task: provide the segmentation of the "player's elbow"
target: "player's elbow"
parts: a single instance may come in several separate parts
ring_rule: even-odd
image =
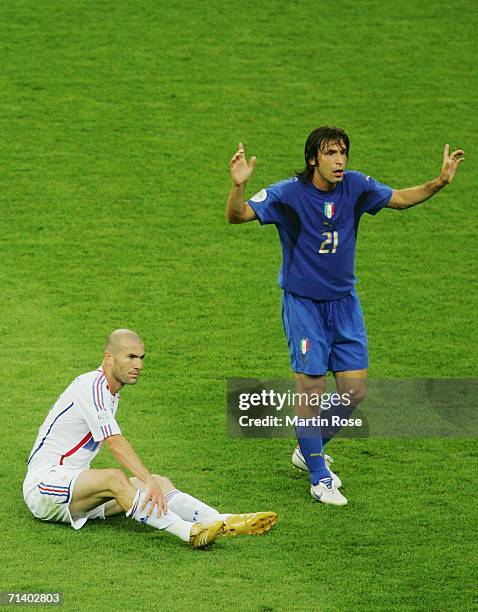
[[[240,216],[236,213],[234,211],[226,210],[226,219],[229,224],[239,224],[244,222],[244,221],[241,216]]]
[[[403,210],[409,206],[400,192],[395,190],[392,195],[386,207],[396,210]]]
[[[112,450],[125,438],[121,435],[119,434],[114,434],[105,438],[105,442],[110,449],[111,450]]]
[[[257,217],[255,212],[248,203],[244,203],[242,207],[238,206],[232,206],[228,204],[226,211],[226,218],[229,224],[240,224],[247,223],[256,219]]]
[[[229,224],[235,224],[236,222],[234,219],[234,217],[230,212],[229,210],[226,210],[225,216],[226,220]]]

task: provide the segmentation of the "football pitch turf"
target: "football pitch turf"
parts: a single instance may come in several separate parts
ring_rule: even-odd
[[[476,371],[476,125],[476,4],[470,1],[267,2],[194,2],[4,0],[0,6],[2,68],[0,94],[2,136],[0,238],[3,434],[0,450],[1,516],[0,591],[62,591],[66,610],[249,610],[254,611],[477,610],[476,485],[478,446],[475,439],[405,439],[335,440],[329,445],[350,504],[345,508],[326,507],[310,499],[306,476],[291,467],[292,440],[232,439],[226,432],[226,377],[290,378],[287,349],[280,320],[280,292],[276,285],[281,252],[274,228],[227,226],[223,214],[230,183],[228,163],[239,140],[258,158],[248,195],[300,169],[305,136],[320,124],[341,125],[351,136],[350,166],[398,189],[419,184],[438,174],[446,141],[468,155],[454,182],[434,199],[406,212],[386,210],[360,224],[356,267],[369,338],[371,378],[472,378]],[[148,354],[140,383],[124,390],[118,416],[122,429],[146,465],[221,511],[276,510],[278,525],[266,536],[222,539],[208,551],[193,551],[167,534],[146,529],[122,517],[88,524],[80,531],[34,520],[23,503],[21,487],[31,446],[50,405],[73,378],[99,365],[104,337],[116,327],[131,327],[143,336]],[[114,459],[103,449],[95,467],[114,467]]]

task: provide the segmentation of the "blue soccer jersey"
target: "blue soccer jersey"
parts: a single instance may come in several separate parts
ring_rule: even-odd
[[[331,192],[323,192],[312,183],[303,183],[295,177],[269,186],[251,198],[248,202],[255,212],[261,224],[276,224],[282,247],[283,260],[278,285],[290,293],[316,300],[332,300],[342,297],[353,290],[356,280],[354,271],[356,238],[361,215],[365,213],[374,215],[387,205],[393,192],[391,188],[359,172],[346,171],[342,182],[338,183]]]

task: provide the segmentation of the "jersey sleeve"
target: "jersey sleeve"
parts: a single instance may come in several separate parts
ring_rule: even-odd
[[[261,225],[274,224],[281,224],[283,221],[283,210],[282,203],[283,183],[277,183],[260,191],[247,201],[248,203],[254,211]]]
[[[79,408],[89,427],[95,442],[99,442],[112,435],[121,434],[121,430],[115,418],[110,409],[106,404],[104,396],[105,391],[104,386],[99,379],[92,381],[78,383],[75,403]]]
[[[363,187],[364,189],[360,198],[359,213],[361,214],[366,213],[371,215],[375,215],[387,205],[393,193],[393,189],[369,176],[363,175]]]

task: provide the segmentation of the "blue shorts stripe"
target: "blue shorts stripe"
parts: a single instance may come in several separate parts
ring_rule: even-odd
[[[46,484],[42,482],[38,484],[38,489],[41,495],[46,495],[55,497],[60,498],[66,498],[62,501],[58,503],[62,503],[60,504],[68,503],[70,499],[71,489],[71,483],[67,486],[58,485],[52,484]]]

